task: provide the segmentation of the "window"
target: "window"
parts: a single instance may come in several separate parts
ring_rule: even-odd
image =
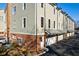
[[[26,3],[23,3],[23,10],[25,10],[27,6]]]
[[[50,18],[48,21],[48,28],[50,28]]]
[[[25,28],[26,28],[26,18],[23,18],[22,23],[22,27]]]
[[[54,29],[55,27],[55,20],[54,22]]]
[[[54,9],[54,15],[55,13],[55,7]]]
[[[16,6],[12,8],[12,13],[13,15],[16,14]]]
[[[43,3],[41,3],[41,7],[43,8]]]
[[[41,27],[43,27],[43,22],[44,18],[42,16],[41,18]]]

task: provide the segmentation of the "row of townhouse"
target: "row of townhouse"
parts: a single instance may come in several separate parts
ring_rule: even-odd
[[[69,15],[64,12],[53,3],[12,3],[10,4],[11,3],[7,4],[6,11],[5,9],[6,26],[7,24],[6,29],[7,39],[10,41],[16,41],[25,45],[26,45],[27,48],[31,51],[39,51],[43,49],[47,46],[55,43],[61,40],[63,40],[63,39],[72,35],[74,35],[74,22]]]

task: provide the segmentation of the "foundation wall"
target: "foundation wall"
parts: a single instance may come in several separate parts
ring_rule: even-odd
[[[63,39],[66,39],[67,37],[67,33],[63,34]]]
[[[0,37],[7,37],[5,35],[7,34],[4,32],[0,32]]]
[[[69,35],[71,34],[67,33],[67,37],[71,36]]]
[[[58,41],[63,40],[63,35],[59,35],[58,37]]]
[[[46,45],[48,46],[52,44],[56,43],[56,35],[55,37],[47,38],[46,39]]]
[[[45,36],[43,35],[36,35],[38,36],[34,35],[30,35],[26,34],[27,35],[23,34],[15,34],[11,33],[10,35],[11,35],[10,39],[11,43],[16,42],[17,42],[18,39],[22,39],[24,41],[23,46],[24,44],[27,48],[28,49],[31,51],[39,51],[43,49],[44,49],[45,45],[44,42],[45,44]],[[41,47],[41,43],[44,44],[44,47]],[[43,41],[42,39],[43,37]]]
[[[74,36],[74,32],[72,32],[72,36]]]

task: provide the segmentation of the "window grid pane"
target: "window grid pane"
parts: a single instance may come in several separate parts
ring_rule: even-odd
[[[50,28],[50,20],[49,18],[48,25],[49,23],[48,27]]]
[[[26,26],[26,18],[24,18],[24,29]]]
[[[43,17],[41,17],[41,27],[43,27]]]
[[[43,8],[43,3],[41,3],[41,7]]]

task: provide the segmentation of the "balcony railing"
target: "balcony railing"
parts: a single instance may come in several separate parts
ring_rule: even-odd
[[[70,33],[75,31],[72,29],[68,29],[67,32]]]
[[[47,32],[47,37],[53,37],[54,36],[63,34],[67,32],[68,31],[61,30],[57,30],[49,29],[45,29],[46,34]]]

